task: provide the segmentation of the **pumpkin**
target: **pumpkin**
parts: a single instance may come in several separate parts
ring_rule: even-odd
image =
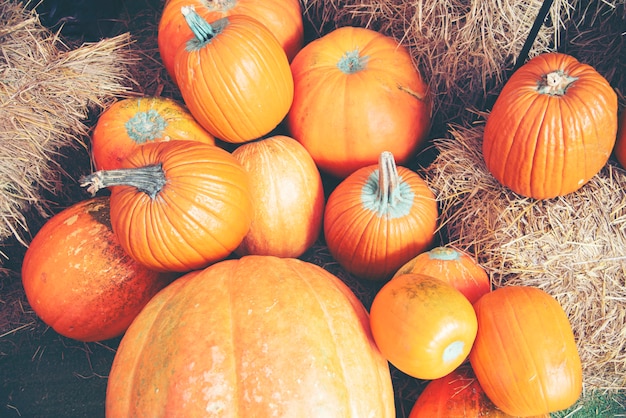
[[[235,253],[241,255],[253,254],[260,255],[272,255],[282,257],[298,257],[311,247],[320,235],[324,209],[325,196],[321,176],[312,158],[303,146],[292,138],[282,135],[277,135],[261,140],[243,144],[233,151],[232,155],[238,160],[250,175],[254,214],[250,229]]]
[[[576,191],[596,175],[607,162],[614,146],[617,128],[617,95],[607,81],[591,66],[581,63],[571,56],[560,53],[545,53],[535,57],[520,67],[508,80],[496,100],[486,122],[482,150],[487,168],[498,182],[521,195],[537,199],[544,199],[564,195]]]
[[[441,378],[460,366],[466,359],[474,341],[477,331],[477,319],[471,304],[458,290],[441,280],[421,274],[407,273],[389,281],[376,293],[370,309],[370,321],[373,337],[382,354],[400,371],[415,378],[429,380]]]
[[[111,368],[106,394],[106,417],[146,416],[295,417],[362,417],[395,418],[394,395],[389,367],[371,337],[367,311],[351,290],[339,279],[319,266],[296,259],[252,255],[217,263],[205,269],[186,274],[152,299],[122,338]]]
[[[115,170],[100,170],[82,178],[80,183],[93,193],[102,188],[111,187],[111,219],[112,227],[122,246],[134,259],[154,270],[184,272],[205,267],[230,255],[242,241],[251,226],[253,210],[248,173],[230,153],[219,147],[194,141],[177,141],[147,143],[127,157],[122,168]]]
[[[393,39],[378,32],[364,28],[346,26],[334,30],[304,46],[292,61],[291,66],[294,82],[294,92],[293,103],[286,120],[290,134],[305,146],[322,171],[339,178],[344,178],[356,170],[376,163],[381,152],[391,151],[399,164],[407,163],[425,139],[430,128],[432,104],[428,87],[415,66],[408,50]]]
[[[405,167],[396,166],[393,155],[389,152],[382,152],[380,156],[379,164],[361,168],[339,183],[328,198],[324,215],[324,232],[326,243],[332,256],[349,272],[361,278],[372,280],[388,280],[399,268],[416,254],[425,250],[432,244],[437,225],[438,209],[435,197],[424,180],[416,173]]]
[[[463,364],[447,375],[429,382],[418,397],[410,413],[408,418],[456,418],[477,417],[512,418],[512,416],[498,409],[489,399],[482,389],[471,368],[468,364]],[[549,418],[550,414],[543,414],[540,418]]]
[[[123,160],[137,147],[148,142],[157,142],[173,140],[194,140],[210,144],[215,144],[215,140],[193,117],[185,107],[173,99],[161,97],[136,97],[122,99],[112,104],[99,116],[92,133],[91,142],[94,165],[97,170],[107,170],[120,168]]]
[[[582,367],[575,340],[568,318],[557,300],[541,289],[525,286],[505,286],[497,289],[479,299],[474,305],[478,321],[478,331],[475,342],[469,357],[473,369],[484,391],[496,406],[510,415],[528,416],[551,413],[570,407],[578,400],[582,389]]]
[[[128,256],[121,247],[112,230],[109,215],[109,196],[99,196],[81,201],[66,208],[47,220],[31,241],[24,256],[21,272],[23,287],[30,306],[40,319],[63,336],[82,341],[97,341],[110,339],[122,334],[149,300],[172,280],[173,276],[149,270]]]
[[[200,16],[209,22],[213,22],[222,18],[238,14],[246,15],[256,19],[270,30],[275,36],[284,50],[290,62],[303,45],[304,29],[301,6],[299,0],[168,0],[165,4],[159,22],[157,39],[160,55],[165,68],[176,83],[176,78],[174,67],[176,53],[181,49],[185,48],[188,40],[194,35],[181,14],[181,6],[193,5]]]
[[[621,115],[619,121],[617,137],[614,149],[616,159],[622,167],[626,168],[626,111],[622,110]]]
[[[489,277],[483,268],[479,265],[475,259],[465,253],[449,247],[439,246],[428,251],[420,253],[405,264],[395,273],[394,277],[408,273],[419,273],[438,278],[447,282],[465,295],[472,304],[478,300],[481,296],[487,293],[491,290],[491,285]]]
[[[255,19],[244,15],[231,15],[209,24],[199,16],[191,6],[184,6],[181,11],[194,35],[187,43],[185,48],[178,52],[175,59],[175,73],[183,100],[196,120],[209,132],[221,140],[232,143],[241,143],[262,137],[277,127],[287,114],[293,98],[293,80],[286,54],[272,33]]]

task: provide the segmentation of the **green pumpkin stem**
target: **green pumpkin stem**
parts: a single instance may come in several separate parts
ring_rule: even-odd
[[[379,157],[379,182],[378,197],[380,202],[384,204],[395,205],[398,198],[398,194],[397,191],[399,183],[399,177],[396,164],[392,153],[388,151],[383,151]]]
[[[208,42],[210,40],[217,34],[213,27],[196,12],[193,5],[181,6],[181,11],[189,27],[192,31],[197,40],[202,43]]]
[[[100,190],[112,186],[128,186],[137,188],[139,191],[148,194],[153,200],[167,182],[167,180],[161,163],[157,164],[132,168],[127,168],[97,171],[89,175],[81,177],[79,180],[81,187],[87,187],[87,191],[94,195]]]
[[[369,57],[367,56],[361,56],[358,49],[354,49],[356,50],[345,52],[344,54],[340,59],[337,64],[338,69],[346,74],[353,74],[358,72],[366,68]]]
[[[545,94],[553,96],[563,96],[567,90],[578,78],[570,76],[561,70],[555,70],[545,75],[538,85],[537,91],[541,94]]]

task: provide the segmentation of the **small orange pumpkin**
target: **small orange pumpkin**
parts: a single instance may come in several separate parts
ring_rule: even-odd
[[[506,83],[494,104],[485,126],[482,150],[487,168],[500,183],[521,195],[538,199],[552,198],[576,191],[598,173],[607,162],[614,146],[617,128],[617,95],[609,83],[593,67],[581,63],[573,57],[562,53],[544,53],[533,58],[517,70]]]
[[[446,281],[466,296],[472,304],[478,300],[481,296],[487,293],[491,290],[491,285],[489,277],[483,268],[478,264],[476,260],[467,254],[452,248],[440,246],[419,254],[404,265],[397,271],[394,277],[408,273],[419,273],[431,276]]]
[[[254,214],[251,226],[249,231],[236,251],[240,255],[254,254],[259,255],[272,255],[282,257],[298,257],[311,247],[320,235],[324,210],[325,196],[321,176],[312,158],[303,146],[294,139],[283,135],[279,135],[241,145],[231,153],[242,165],[250,175]]]
[[[138,97],[119,100],[106,109],[99,117],[92,133],[92,154],[96,170],[107,170],[120,168],[124,159],[137,147],[149,142],[157,142],[173,140],[192,140],[215,145],[215,139],[194,118],[185,107],[173,99],[161,97]]]
[[[21,277],[27,299],[34,312],[47,324],[63,336],[82,341],[98,341],[113,338],[122,334],[149,300],[172,280],[173,276],[149,270],[126,254],[113,232],[110,221],[110,202],[108,196],[100,196],[76,203],[51,217],[36,234],[26,251],[22,265]]]
[[[483,296],[474,305],[478,322],[478,332],[469,358],[473,369],[484,391],[496,406],[510,415],[528,416],[552,413],[572,406],[578,399],[582,390],[582,367],[575,340],[568,318],[557,300],[541,289],[525,286],[505,286]]]
[[[384,285],[375,296],[370,309],[370,323],[374,339],[382,354],[399,370],[415,378],[429,380],[440,378],[453,371],[465,361],[475,339],[477,330],[477,319],[471,304],[458,290],[441,280],[426,275],[409,273],[397,277]]]
[[[361,168],[339,183],[330,195],[326,205],[324,217],[324,232],[327,246],[335,259],[349,272],[361,278],[373,280],[388,280],[401,266],[412,258],[414,254],[424,251],[432,244],[437,225],[438,209],[435,197],[424,180],[416,173],[405,167],[396,166],[393,155],[389,152],[382,152],[379,164]]]

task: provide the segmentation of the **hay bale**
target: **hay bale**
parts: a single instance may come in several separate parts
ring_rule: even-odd
[[[441,231],[451,245],[474,254],[489,273],[495,286],[520,285],[535,286],[548,292],[560,302],[569,318],[576,337],[583,366],[584,382],[587,388],[613,390],[626,389],[626,193],[626,171],[610,162],[580,190],[565,196],[541,201],[519,196],[498,183],[485,167],[481,149],[483,124],[471,128],[455,127],[451,129],[452,137],[435,140],[434,145],[440,153],[431,165],[424,169],[424,176],[434,190],[441,204]]]
[[[57,193],[63,188],[62,179],[65,172],[63,154],[68,149],[81,148],[84,153],[88,149],[84,141],[89,132],[88,119],[91,112],[106,105],[112,98],[128,93],[130,82],[127,69],[135,60],[128,46],[131,42],[129,33],[70,49],[54,34],[42,26],[36,13],[17,2],[0,0],[0,119],[0,243],[11,237],[26,245],[29,229],[25,211],[35,208],[45,217],[51,213],[51,201],[45,199],[42,192]]]

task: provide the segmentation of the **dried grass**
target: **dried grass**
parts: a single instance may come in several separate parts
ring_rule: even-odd
[[[451,137],[435,140],[434,145],[439,153],[433,163],[424,170],[424,176],[435,191],[441,206],[441,231],[452,246],[473,253],[491,276],[495,287],[510,285],[528,285],[545,290],[559,301],[569,318],[576,337],[583,366],[585,386],[606,390],[626,390],[626,197],[626,171],[610,162],[603,170],[578,191],[562,197],[540,201],[519,196],[499,184],[486,169],[481,152],[483,124],[471,128],[453,127]]]
[[[72,49],[68,48],[59,37],[42,27],[36,14],[17,2],[0,0],[0,81],[0,225],[0,242],[11,236],[26,245],[29,231],[25,211],[34,207],[44,216],[50,213],[50,202],[43,197],[43,191],[54,193],[61,189],[64,171],[62,150],[66,148],[87,148],[84,140],[89,130],[87,120],[91,111],[105,106],[113,97],[127,94],[129,87],[128,68],[135,60],[129,47],[131,40],[128,33]]]

